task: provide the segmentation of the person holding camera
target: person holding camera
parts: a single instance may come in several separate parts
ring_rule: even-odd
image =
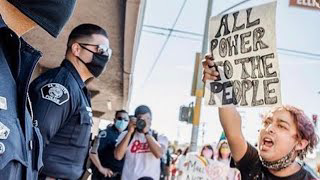
[[[160,159],[166,151],[168,145],[168,141],[167,136],[161,135],[150,129],[152,120],[152,114],[149,106],[142,105],[136,108],[135,113],[136,121],[130,121],[128,126],[128,130],[121,133],[117,141],[116,146],[114,153],[117,160],[122,160],[125,156],[125,161],[122,173],[121,180],[135,180],[143,178],[151,179],[156,180],[160,179]]]

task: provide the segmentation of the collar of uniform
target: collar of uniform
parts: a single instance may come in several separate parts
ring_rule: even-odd
[[[119,131],[116,127],[114,123],[111,128],[112,128],[113,131],[119,134],[122,132],[119,132]]]
[[[4,28],[8,30],[9,30],[9,32],[14,34],[16,34],[14,35],[18,37],[15,32],[10,29],[5,22],[2,17],[0,13],[0,29]]]
[[[6,27],[7,27],[7,26],[2,18],[1,13],[0,16],[0,29]]]
[[[73,65],[69,60],[65,59],[62,63],[61,66],[65,67],[74,77],[77,82],[82,89],[83,87],[84,89],[85,85],[80,76],[80,75]]]

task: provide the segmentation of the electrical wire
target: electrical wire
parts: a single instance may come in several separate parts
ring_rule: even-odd
[[[311,53],[303,51],[299,51],[285,48],[277,48],[280,52],[277,53],[290,56],[301,57],[307,59],[309,59],[320,60],[320,54]],[[175,37],[185,39],[196,41],[201,41],[201,39],[198,39],[190,37],[184,36],[180,36],[172,34],[170,35],[173,37]],[[168,36],[168,34],[160,32],[151,31],[147,30],[142,30],[149,33],[165,36]],[[286,52],[288,53],[283,53]],[[165,27],[164,29],[166,29]],[[284,52],[281,52],[282,51]]]
[[[300,54],[308,55],[309,56],[313,56],[320,57],[320,54],[311,53],[302,51],[294,50],[283,48],[277,48],[278,50],[290,52]]]
[[[192,35],[196,36],[203,37],[203,34],[193,32],[185,31],[174,29],[166,28],[157,26],[149,25],[142,25],[147,28],[158,29],[169,31],[180,33]]]
[[[217,14],[216,16],[219,16],[226,13],[228,11],[240,5],[249,1],[252,1],[250,0],[246,0],[242,1],[224,10]]]
[[[182,36],[171,34],[172,37],[174,37],[178,38],[191,40],[196,41],[200,41],[203,39],[189,37],[185,36]],[[158,32],[146,30],[141,30],[148,33],[159,35],[166,36],[168,35],[165,33]]]
[[[144,80],[143,85],[147,84],[146,83],[149,79],[154,70],[155,67],[161,56],[164,49],[165,48],[168,41],[172,33],[172,31],[176,25],[177,22],[180,17],[181,14],[184,8],[187,1],[188,0],[184,0],[184,1],[175,20],[171,28],[170,29],[172,30],[170,30],[168,35],[165,41],[160,49],[160,50],[150,70],[147,75],[146,79]]]
[[[171,28],[160,27],[151,25],[142,25],[147,28],[164,30],[169,32],[168,34],[164,33],[147,30],[142,30],[149,33],[151,33],[166,36],[167,36],[165,41],[160,49],[156,59],[153,64],[144,81],[142,85],[142,86],[146,84],[153,72],[161,56],[170,37],[174,37],[192,40],[197,41],[202,41],[199,39],[193,38],[191,37],[174,35],[172,34],[173,32],[190,35],[194,36],[203,37],[203,34],[188,31],[184,31],[175,29],[174,28],[183,10],[187,0],[185,0],[182,5],[178,14]],[[279,54],[287,55],[291,56],[300,57],[308,59],[320,60],[320,54],[311,53],[302,51],[295,50],[284,48],[277,48],[277,50],[284,51],[290,53],[285,53],[279,52]],[[234,8],[238,6],[247,2],[252,1],[250,0],[244,0],[224,10],[217,14],[217,16],[221,15]]]
[[[303,55],[293,54],[288,53],[278,52],[278,54],[286,55],[289,56],[298,57],[306,59],[318,60],[319,62],[320,58],[319,56],[319,58],[306,56]]]

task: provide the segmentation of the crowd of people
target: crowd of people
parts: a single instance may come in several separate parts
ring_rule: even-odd
[[[157,179],[164,180],[184,180],[183,174],[187,161],[187,156],[190,152],[188,146],[184,148],[178,148],[168,142],[167,137],[159,134],[153,129],[150,129],[152,117],[151,111],[149,107],[143,105],[136,108],[135,115],[130,118],[128,114],[125,110],[120,110],[115,113],[114,123],[110,124],[104,129],[100,130],[97,140],[99,142],[97,147],[92,146],[90,152],[90,158],[92,163],[90,167],[93,173],[91,179],[94,180],[118,180],[122,179],[129,180],[133,179],[146,180],[153,180]],[[199,156],[211,162],[218,162],[224,165],[228,170],[228,174],[224,178],[236,180],[241,179],[240,172],[232,166],[231,152],[228,143],[226,139],[221,139],[216,147],[209,144],[204,145],[199,152]],[[141,130],[137,129],[137,119],[144,119],[147,125]]]
[[[166,167],[166,163],[163,159],[167,154],[168,141],[167,137],[157,132],[153,129],[151,129],[152,119],[152,114],[150,108],[144,105],[142,105],[136,108],[134,116],[130,119],[128,113],[124,110],[117,111],[115,115],[114,123],[109,125],[107,128],[100,131],[97,141],[99,141],[97,151],[92,148],[90,152],[90,158],[92,162],[92,180],[102,180],[106,179],[115,180],[129,180],[133,179],[146,180],[160,179],[160,177],[164,178],[165,169],[160,166]],[[139,125],[142,121],[146,124],[143,126]]]

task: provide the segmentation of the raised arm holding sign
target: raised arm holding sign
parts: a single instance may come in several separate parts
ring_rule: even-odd
[[[318,142],[318,138],[314,130],[314,126],[302,110],[292,106],[277,106],[263,117],[262,126],[259,132],[258,142],[258,150],[246,142],[241,129],[241,118],[235,107],[225,107],[225,105],[250,106],[261,105],[276,105],[280,103],[280,90],[278,65],[276,59],[274,41],[275,36],[266,38],[270,29],[265,31],[264,35],[260,34],[261,40],[251,42],[257,42],[259,47],[255,52],[253,43],[251,47],[248,43],[244,43],[244,53],[235,50],[237,46],[237,42],[233,41],[231,51],[227,40],[236,36],[235,31],[240,32],[242,28],[247,27],[249,23],[241,25],[240,20],[254,24],[250,28],[258,28],[259,24],[258,19],[261,23],[269,17],[269,25],[274,23],[274,17],[276,2],[271,3],[220,17],[222,25],[214,28],[224,29],[223,33],[218,34],[219,39],[210,41],[218,43],[217,47],[222,50],[218,51],[216,47],[211,48],[211,54],[207,55],[202,63],[203,67],[203,81],[206,82],[209,104],[220,106],[219,111],[220,121],[229,143],[232,154],[241,173],[242,179],[272,179],[283,178],[289,180],[299,180],[318,179],[302,167],[294,160],[298,157],[302,160],[308,151],[312,151]],[[226,25],[231,23],[226,20],[228,16],[232,16],[235,20],[233,30],[229,30]],[[269,57],[266,64],[264,62],[263,57]],[[250,17],[250,13],[259,15],[260,16]],[[247,14],[247,16],[240,18],[240,14]],[[220,45],[222,41],[227,41],[227,43]],[[249,30],[248,38],[253,31]],[[231,55],[238,53],[237,58]],[[240,24],[236,23],[238,17]],[[250,21],[252,17],[255,21]],[[247,97],[251,97],[250,102]],[[262,80],[262,86],[259,85]]]

